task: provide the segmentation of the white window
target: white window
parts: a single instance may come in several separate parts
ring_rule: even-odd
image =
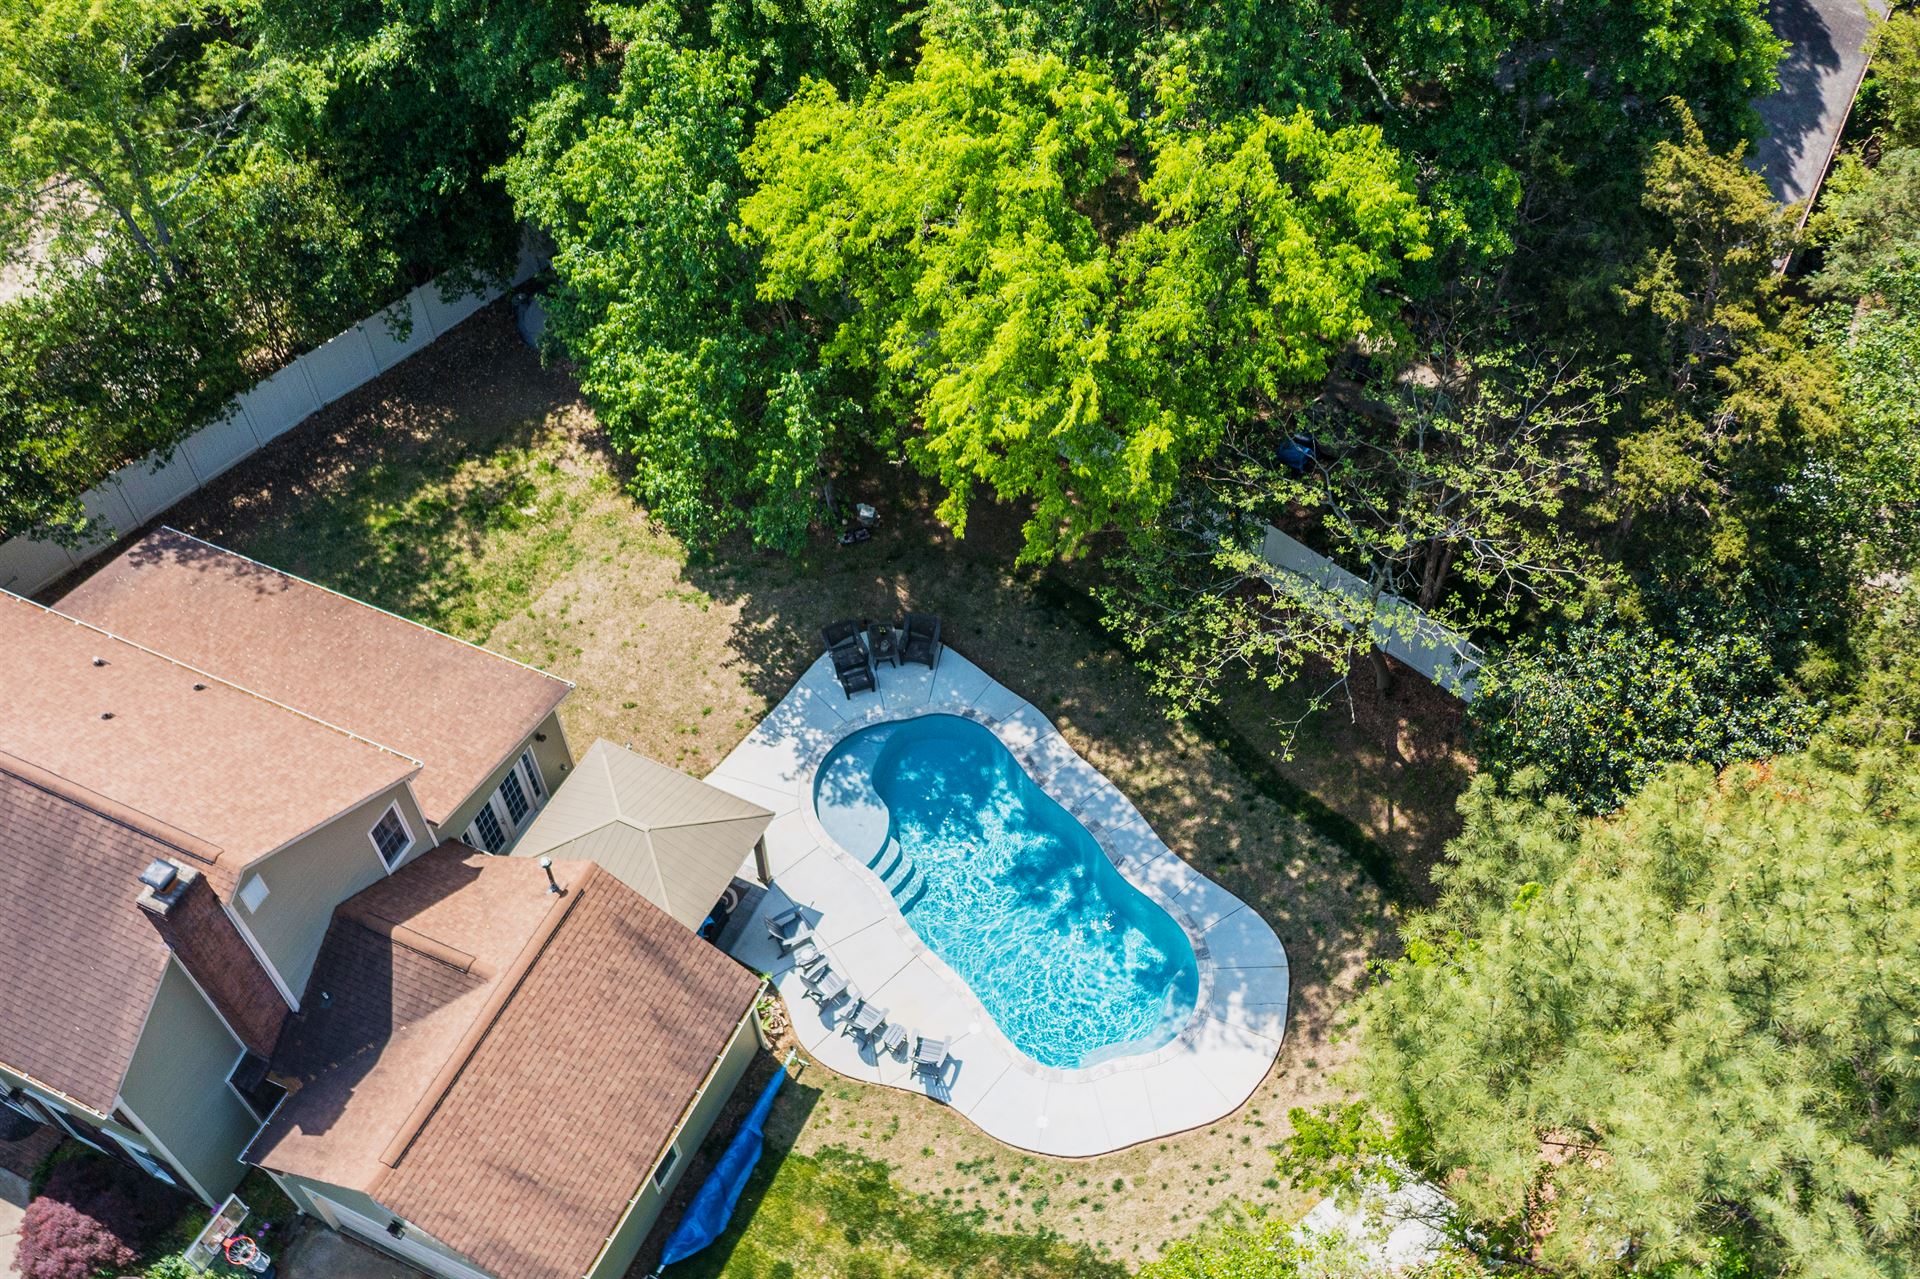
[[[545,799],[546,793],[543,780],[531,751],[522,751],[520,762],[536,801]]]
[[[652,1179],[657,1188],[665,1189],[666,1184],[679,1160],[680,1154],[677,1144],[670,1144],[653,1173]]]
[[[517,825],[523,822],[531,806],[528,800],[517,768],[509,771],[500,784],[499,795],[506,806],[511,820]]]
[[[176,1180],[171,1171],[166,1165],[154,1159],[148,1150],[126,1137],[114,1132],[106,1133],[133,1162],[150,1175],[170,1185],[177,1185]]]
[[[470,829],[470,834],[481,848],[488,853],[499,853],[505,848],[506,842],[505,832],[490,800],[479,810]]]
[[[412,832],[396,804],[389,807],[369,833],[370,839],[386,865],[391,869],[413,844]]]
[[[100,1143],[105,1135],[103,1131],[84,1121],[75,1119],[56,1107],[46,1106],[47,1111],[59,1127],[76,1140],[104,1153],[106,1148]]]
[[[241,887],[238,894],[239,902],[250,912],[257,911],[268,895],[269,889],[262,876],[256,874],[245,882]]]

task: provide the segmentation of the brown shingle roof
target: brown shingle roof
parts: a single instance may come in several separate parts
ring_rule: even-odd
[[[572,689],[562,680],[169,528],[144,538],[71,591],[59,604],[62,610],[423,761],[414,791],[428,820],[440,826]]]
[[[759,989],[759,980],[590,862],[556,862],[554,870],[568,894],[551,897],[536,861],[487,857],[448,843],[341,906],[304,1001],[275,1061],[276,1072],[310,1080],[284,1103],[246,1157],[269,1168],[361,1189],[434,1237],[506,1279],[578,1279],[591,1265]]]
[[[204,867],[206,850],[183,838],[172,840],[140,828],[124,810],[12,757],[0,755],[0,865],[7,879],[0,899],[0,1063],[101,1113],[110,1113],[167,961],[168,949],[135,902],[141,892],[137,877],[156,856]]]
[[[11,594],[0,594],[0,750],[137,813],[142,828],[169,827],[213,846],[217,856],[208,879],[225,895],[239,866],[298,837],[415,774],[417,762],[252,692]]]

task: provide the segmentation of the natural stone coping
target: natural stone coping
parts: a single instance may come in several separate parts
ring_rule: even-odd
[[[880,668],[880,690],[845,698],[824,655],[707,780],[775,811],[767,836],[772,888],[731,949],[737,959],[770,975],[788,1004],[799,1040],[823,1065],[868,1082],[926,1092],[959,1110],[991,1136],[1039,1154],[1095,1155],[1212,1122],[1240,1106],[1273,1066],[1284,1030],[1290,980],[1284,948],[1260,915],[1172,852],[1123,794],[1076,752],[1045,715],[948,646],[934,672],[922,667]],[[1040,1064],[1007,1040],[970,986],[913,932],[888,890],[864,860],[839,847],[820,824],[813,797],[816,771],[839,742],[864,728],[932,714],[961,716],[988,727],[1050,796],[1085,826],[1121,874],[1176,920],[1192,944],[1200,977],[1195,1008],[1177,1037],[1155,1049],[1069,1070]],[[908,1031],[953,1040],[954,1077],[937,1084],[914,1076],[907,1061],[880,1056],[839,1031],[853,1000],[823,1010],[808,998],[791,961],[768,940],[762,919],[793,904],[802,908],[834,967]]]

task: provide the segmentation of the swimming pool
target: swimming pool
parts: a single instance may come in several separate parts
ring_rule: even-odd
[[[1090,833],[1043,790],[988,728],[957,716],[934,714],[859,730],[842,740],[823,761],[814,784],[815,811],[827,834],[881,878],[913,932],[971,987],[1009,1042],[1041,1064],[1071,1069],[1157,1048],[1173,1039],[1193,1014],[1200,980],[1192,945],[1176,920],[1119,874]]]

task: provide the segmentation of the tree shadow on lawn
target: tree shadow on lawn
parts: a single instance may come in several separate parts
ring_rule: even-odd
[[[453,334],[311,416],[155,520],[395,612],[469,638],[483,637],[493,615],[516,599],[535,562],[566,554],[567,496],[553,474],[553,433],[575,430],[589,414],[569,378],[542,368],[518,338],[504,303],[475,315]],[[521,534],[510,547],[525,566],[488,559],[508,534]]]

